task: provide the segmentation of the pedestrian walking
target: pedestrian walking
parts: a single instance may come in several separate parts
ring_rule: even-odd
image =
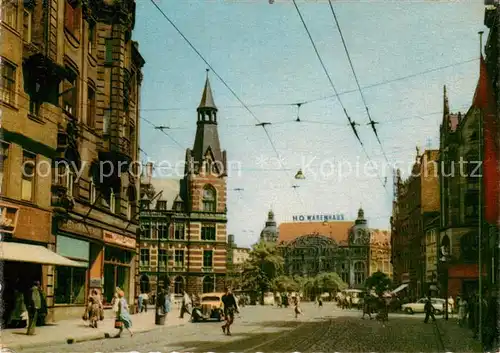
[[[363,300],[363,312],[362,319],[364,319],[366,314],[369,316],[370,320],[372,319],[371,312],[371,306],[370,304],[371,300],[371,296],[367,293],[366,293]]]
[[[222,297],[222,301],[223,305],[224,315],[226,322],[222,327],[223,333],[227,335],[231,335],[230,327],[234,322],[234,314],[239,312],[236,300],[230,288],[226,288],[225,293]]]
[[[299,304],[300,302],[300,301],[298,297],[294,297],[294,308],[295,318],[298,318],[299,315],[302,314],[302,311]]]
[[[191,315],[191,309],[192,303],[191,299],[187,293],[187,292],[184,291],[183,297],[181,305],[180,318],[182,318],[184,317],[184,313],[189,313],[187,314]]]
[[[466,299],[461,297],[457,297],[458,307],[458,323],[460,327],[463,327],[466,322],[467,312],[467,308],[468,304]]]
[[[37,321],[38,317],[38,313],[42,306],[42,298],[39,289],[40,283],[39,281],[35,281],[30,291],[30,295],[28,305],[28,311],[29,321],[27,331],[27,335],[34,335]]]
[[[168,290],[164,290],[164,294],[163,311],[164,316],[165,314],[165,319],[166,319],[168,314],[171,310],[171,298],[169,292],[168,294]]]
[[[321,307],[323,306],[323,302],[321,297],[318,297],[317,301],[318,303],[318,307],[322,308]]]
[[[428,295],[424,308],[425,316],[424,323],[427,323],[430,316],[432,319],[432,321],[436,321],[435,318],[434,312],[434,308],[431,301],[430,297]]]
[[[133,333],[131,329],[132,323],[130,316],[128,305],[126,300],[124,297],[124,292],[120,290],[117,294],[118,296],[118,310],[116,316],[115,322],[115,326],[119,331],[115,337],[115,338],[119,338],[122,334],[124,327],[129,332],[132,337]]]
[[[381,323],[384,328],[387,321],[388,323],[388,304],[384,298],[379,298],[378,300],[379,306],[379,310],[376,316],[377,321],[381,322]]]
[[[26,307],[24,294],[16,287],[14,293],[14,308],[9,317],[7,325],[8,327],[19,328],[24,328],[27,324],[29,316],[28,311]]]
[[[88,319],[90,322],[90,327],[94,328],[98,328],[98,321],[104,319],[103,306],[98,294],[98,291],[94,289],[89,297],[87,308]]]

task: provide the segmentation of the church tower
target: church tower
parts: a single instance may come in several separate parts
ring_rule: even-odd
[[[189,276],[187,285],[189,293],[213,291],[222,291],[227,270],[226,266],[227,240],[227,219],[226,152],[221,150],[217,126],[217,118],[218,110],[215,104],[207,69],[207,75],[200,103],[197,109],[197,126],[193,149],[186,149],[185,172],[182,187],[186,208],[189,218],[186,235],[192,244],[199,244],[189,250]]]

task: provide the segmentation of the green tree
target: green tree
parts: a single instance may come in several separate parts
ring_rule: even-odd
[[[382,294],[390,289],[392,285],[392,282],[388,275],[380,271],[377,271],[365,280],[365,287],[369,290],[374,290],[378,296],[381,296]]]
[[[299,285],[295,280],[294,278],[287,276],[283,275],[279,275],[281,276],[276,277],[273,281],[272,289],[275,291],[282,292],[294,292],[300,290],[300,286]]]
[[[348,286],[341,278],[337,273],[333,272],[329,272],[325,273],[321,273],[314,277],[303,278],[302,286],[303,290],[306,296],[313,300],[317,296],[322,294],[326,292],[331,295],[335,292],[347,288]]]
[[[264,293],[272,289],[273,281],[281,274],[283,267],[283,259],[275,245],[271,243],[260,241],[259,243],[255,244],[250,252],[248,261],[244,264],[242,287],[247,290],[256,291],[260,292],[261,297],[261,301],[263,303]]]

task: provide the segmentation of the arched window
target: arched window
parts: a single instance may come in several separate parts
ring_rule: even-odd
[[[150,286],[149,277],[146,275],[142,275],[140,279],[140,289],[141,293],[149,293],[150,291]]]
[[[347,284],[349,284],[349,275],[348,268],[346,264],[342,264],[341,267],[341,275],[342,281],[346,283]]]
[[[216,194],[215,189],[210,185],[208,185],[204,187],[203,192],[203,211],[208,212],[215,212],[216,210]]]
[[[356,262],[354,266],[354,280],[356,285],[360,285],[364,283],[365,279],[365,265],[363,262],[359,261],[360,262]]]
[[[203,279],[203,293],[207,293],[214,292],[215,290],[215,285],[214,278],[211,276],[205,276]]]
[[[174,293],[177,294],[183,294],[184,290],[184,281],[183,277],[179,276],[177,276],[174,281]]]

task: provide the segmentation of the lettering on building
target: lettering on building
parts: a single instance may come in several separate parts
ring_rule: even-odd
[[[136,245],[136,240],[125,236],[108,231],[103,231],[103,237],[105,242],[130,248],[135,249]]]
[[[309,221],[342,221],[345,219],[343,214],[319,214],[317,215],[298,215],[291,217],[294,222],[300,221],[298,222]]]
[[[101,234],[101,229],[91,226],[91,225],[72,220],[68,220],[67,222],[60,224],[59,229],[72,233],[76,233],[94,238],[101,239],[102,235]]]

